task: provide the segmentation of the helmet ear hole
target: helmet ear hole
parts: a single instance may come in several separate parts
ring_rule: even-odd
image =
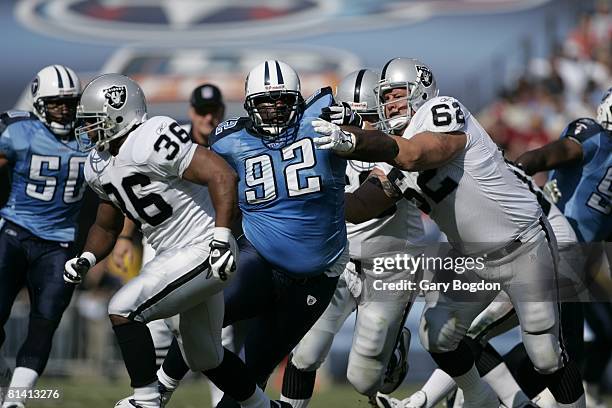
[[[117,116],[115,119],[116,123],[120,124],[121,123],[123,122],[123,117],[121,116]]]

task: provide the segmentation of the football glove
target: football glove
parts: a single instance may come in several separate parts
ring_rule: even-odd
[[[76,257],[69,260],[65,263],[65,268],[63,277],[65,282],[76,285],[82,282],[82,280],[87,271],[96,264],[96,259],[95,255],[90,252],[83,252],[80,257]]]
[[[210,268],[206,278],[213,277],[222,281],[225,281],[232,276],[236,269],[238,258],[238,247],[230,229],[222,227],[214,227],[213,239],[210,244],[209,264]]]
[[[543,191],[546,196],[554,203],[557,204],[562,195],[558,187],[556,178],[552,180],[548,181],[543,187]]]
[[[353,111],[348,103],[342,101],[342,105],[331,106],[322,108],[321,113],[319,116],[322,119],[337,125],[345,125],[356,126],[362,128],[363,124],[363,121],[360,115]]]
[[[344,153],[350,153],[354,151],[356,142],[355,134],[343,131],[338,125],[321,119],[312,121],[313,130],[322,136],[320,137],[312,138],[316,148],[324,150],[330,149],[337,152]]]

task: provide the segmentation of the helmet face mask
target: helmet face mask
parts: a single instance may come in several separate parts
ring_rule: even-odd
[[[605,129],[612,132],[612,88],[609,88],[604,95],[600,104],[597,109],[597,122]]]
[[[386,63],[383,69],[380,80],[375,90],[378,96],[378,103],[377,108],[382,127],[386,132],[398,134],[402,132],[410,122],[414,113],[428,100],[438,95],[438,90],[435,79],[431,70],[428,66],[415,59],[395,58]],[[402,101],[406,101],[406,107],[401,106]],[[393,91],[397,89],[404,90],[399,92]]]
[[[258,65],[249,72],[245,85],[246,96],[244,105],[253,127],[261,137],[263,141],[271,146],[283,146],[297,136],[297,132],[304,108],[304,101],[300,91],[300,82],[296,72],[288,65],[280,61],[270,60]]]
[[[105,74],[94,79],[84,89],[76,113],[78,125],[75,131],[79,146],[82,151],[88,151],[94,148],[100,151],[108,150],[110,142],[125,136],[137,126],[147,120],[147,111],[145,98],[141,88],[132,80],[124,75],[116,74]]]
[[[30,90],[32,98],[32,110],[43,123],[57,136],[64,137],[70,136],[74,128],[75,122],[76,107],[80,94],[81,88],[79,79],[73,70],[63,65],[51,65],[40,70],[30,84]]]

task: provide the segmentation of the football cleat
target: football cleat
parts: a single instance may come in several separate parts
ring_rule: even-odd
[[[402,405],[400,406],[403,408],[424,408],[427,403],[427,396],[425,392],[420,389],[413,394],[409,397],[401,401]]]
[[[408,354],[410,345],[411,335],[410,331],[407,328],[403,327],[394,351],[389,361],[380,392],[384,394],[389,394],[393,392],[401,385],[407,374],[409,366],[408,363]]]
[[[270,403],[270,408],[292,408],[291,404],[290,404],[287,402],[282,401],[278,400],[271,400]]]
[[[373,402],[370,398],[370,404],[375,407],[382,408],[403,408],[402,401],[401,401],[388,395],[378,392]]]
[[[19,402],[14,402],[16,403],[10,403],[10,405],[4,405],[1,407],[6,408],[25,408],[25,406],[24,404]]]
[[[131,396],[123,399],[119,401],[115,404],[114,408],[146,408],[141,405],[140,405],[134,400],[133,396]]]

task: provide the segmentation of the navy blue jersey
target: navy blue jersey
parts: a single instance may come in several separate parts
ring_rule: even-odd
[[[304,276],[313,276],[321,273],[331,266],[344,250],[347,241],[344,217],[344,194],[346,161],[328,150],[316,150],[311,138],[316,136],[311,124],[319,115],[321,108],[334,103],[330,88],[324,88],[308,101],[295,138],[282,148],[272,150],[251,127],[249,118],[231,119],[219,125],[211,142],[211,149],[219,154],[235,169],[239,177],[239,205],[243,215],[243,229],[246,237],[263,257],[274,266],[293,275]]]
[[[560,138],[569,138],[581,144],[583,152],[583,159],[581,163],[557,169],[551,173],[550,179],[556,179],[562,195],[557,205],[568,219],[582,242],[594,242],[609,239],[612,229],[612,134],[604,129],[593,119],[583,118],[570,123],[562,134]]]
[[[76,222],[85,187],[83,169],[87,154],[79,151],[76,140],[60,141],[33,113],[20,111],[10,111],[0,115],[0,152],[8,158],[12,172],[11,192],[6,206],[0,210],[0,216],[24,228],[43,239],[70,243],[75,238]]]

